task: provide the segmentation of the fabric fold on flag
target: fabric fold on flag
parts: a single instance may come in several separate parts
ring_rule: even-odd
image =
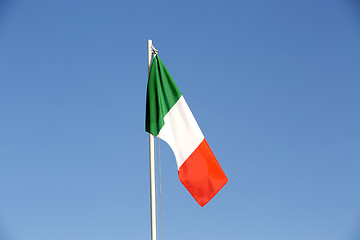
[[[226,176],[205,139],[203,134],[185,100],[165,66],[157,55],[155,55],[151,68],[148,81],[146,107],[146,119],[145,130],[165,141],[171,148],[175,156],[178,170],[179,178],[182,183],[198,203],[201,207],[209,202],[228,181]]]

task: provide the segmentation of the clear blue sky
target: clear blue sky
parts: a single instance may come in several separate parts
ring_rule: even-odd
[[[229,179],[228,183],[210,203],[201,209],[179,181],[174,157],[167,144],[161,143],[163,239],[292,240],[360,240],[360,2],[355,0],[195,1],[68,1],[19,1],[1,0],[0,5],[0,240],[87,240],[150,239],[148,136],[144,130],[146,84],[147,80],[147,39],[152,39],[161,57],[189,104],[207,140]]]

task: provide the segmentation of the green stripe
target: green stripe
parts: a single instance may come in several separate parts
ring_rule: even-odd
[[[165,66],[158,56],[157,54],[153,60],[149,76],[147,90],[146,115],[146,119],[145,130],[153,135],[157,136],[160,130],[164,124],[164,117],[182,95],[171,76],[167,70]]]

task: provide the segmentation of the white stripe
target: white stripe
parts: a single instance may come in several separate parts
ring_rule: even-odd
[[[182,95],[175,104],[165,116],[164,119],[165,124],[161,129],[158,135],[158,137],[167,142],[172,149],[174,153],[176,160],[178,169],[200,144],[203,141],[204,137],[196,121],[183,96]]]

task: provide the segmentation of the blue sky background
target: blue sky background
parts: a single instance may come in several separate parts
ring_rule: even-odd
[[[152,39],[161,57],[186,99],[215,154],[229,179],[228,184],[202,209],[179,182],[174,156],[167,144],[161,143],[163,239],[326,240],[360,240],[360,2],[355,0],[193,1],[68,1],[12,1],[1,0],[0,5],[0,240],[47,240],[150,239],[148,137],[144,130],[146,84],[147,80],[147,39]]]

